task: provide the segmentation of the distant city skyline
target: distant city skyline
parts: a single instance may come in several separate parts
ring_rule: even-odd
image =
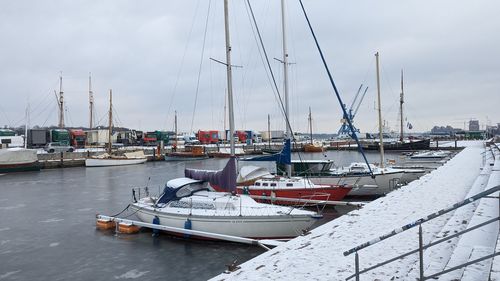
[[[59,92],[59,76],[62,71],[66,107],[65,122],[67,126],[88,126],[88,75],[92,72],[92,86],[95,97],[97,125],[107,125],[108,91],[113,88],[116,125],[149,131],[173,129],[174,111],[178,112],[179,130],[187,132],[208,129],[223,130],[226,84],[224,67],[209,58],[224,61],[224,39],[222,1],[149,1],[147,5],[133,1],[21,1],[4,2],[0,11],[0,33],[3,51],[0,55],[0,127],[24,125],[26,106],[30,103],[30,124],[42,126],[58,125],[55,92]],[[412,123],[412,132],[430,131],[434,125],[468,129],[468,120],[477,119],[481,128],[500,123],[500,69],[500,40],[496,34],[500,27],[497,15],[500,4],[494,1],[386,1],[333,2],[303,0],[305,6],[345,104],[350,105],[356,91],[362,82],[369,89],[354,122],[361,132],[377,131],[375,68],[374,52],[380,52],[382,103],[383,118],[394,131],[399,131],[400,71],[404,69],[405,109],[405,124]],[[308,132],[308,107],[312,109],[313,131],[319,133],[337,133],[342,115],[297,1],[287,1],[287,30],[290,65],[290,92],[292,129],[299,132]],[[284,122],[263,61],[245,1],[230,1],[230,21],[233,64],[243,67],[233,69],[236,129],[267,130],[267,115],[271,115],[271,129],[276,130],[284,129]],[[282,57],[280,1],[250,1],[279,86],[283,85],[282,66],[274,58]]]

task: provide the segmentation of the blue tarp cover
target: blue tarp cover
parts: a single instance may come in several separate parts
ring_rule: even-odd
[[[273,161],[277,163],[278,164],[291,164],[291,143],[289,139],[288,138],[285,142],[283,149],[278,153],[269,155],[258,156],[254,157],[240,159],[240,160],[245,161]]]

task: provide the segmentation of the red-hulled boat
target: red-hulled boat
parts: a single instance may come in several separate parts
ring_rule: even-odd
[[[270,175],[266,175],[257,180],[252,183],[243,184],[237,186],[237,192],[240,194],[247,194],[257,196],[264,196],[278,199],[274,200],[271,199],[273,203],[280,204],[301,203],[295,200],[291,202],[283,199],[284,198],[297,199],[306,200],[316,200],[337,201],[341,200],[349,193],[353,186],[333,185],[320,185],[312,183],[309,179],[301,177],[286,177]]]

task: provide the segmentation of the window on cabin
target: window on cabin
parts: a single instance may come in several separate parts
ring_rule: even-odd
[[[289,187],[293,187],[293,183],[287,183],[286,186]]]
[[[270,186],[276,186],[276,183],[271,183]]]
[[[255,185],[256,186],[260,186],[261,185],[260,182],[256,182]]]
[[[268,186],[268,183],[263,183],[262,186]]]

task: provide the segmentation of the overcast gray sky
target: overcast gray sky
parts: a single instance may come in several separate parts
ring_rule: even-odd
[[[208,58],[224,60],[223,0],[161,1],[2,1],[0,12],[0,125],[22,125],[28,100],[31,106],[31,125],[57,125],[57,116],[54,90],[58,90],[59,75],[62,70],[66,107],[66,124],[70,126],[88,126],[88,73],[92,72],[98,123],[105,125],[109,89],[113,89],[114,106],[118,125],[146,130],[173,129],[174,109],[178,112],[180,130],[223,129],[224,104],[226,88],[225,68]],[[303,0],[343,99],[349,104],[361,82],[370,87],[354,123],[363,131],[375,131],[377,126],[375,106],[376,89],[374,53],[380,52],[383,116],[390,126],[397,130],[400,75],[400,70],[404,68],[407,120],[414,125],[413,131],[427,131],[434,125],[450,125],[461,128],[471,118],[478,119],[482,125],[500,123],[500,2],[491,0],[461,1],[355,1]],[[297,0],[288,0],[287,5],[290,75],[292,126],[295,131],[307,131],[308,106],[312,107],[314,131],[328,133],[337,132],[342,115]],[[252,30],[246,0],[231,0],[230,5],[230,25],[234,64],[244,67],[234,69],[235,116],[237,129],[267,130],[267,114],[271,115],[271,129],[284,129],[283,121]],[[280,0],[253,0],[252,5],[270,58],[281,57]],[[282,66],[274,59],[271,64],[282,86]]]

